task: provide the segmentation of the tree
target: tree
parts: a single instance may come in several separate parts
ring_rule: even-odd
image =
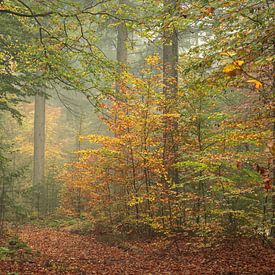
[[[119,68],[118,71],[118,77],[120,77],[123,72],[126,68],[127,64],[127,60],[128,56],[127,51],[127,43],[128,33],[125,21],[120,21],[117,30],[117,48],[116,46],[117,52],[117,60]],[[119,5],[121,5],[123,7],[126,3],[126,1],[124,0],[119,0]],[[116,83],[116,90],[118,93],[120,84],[119,83],[119,79]]]
[[[168,19],[164,21],[163,46],[163,76],[164,86],[163,90],[166,100],[163,111],[167,116],[171,113],[177,112],[176,107],[178,88],[178,74],[177,70],[178,62],[178,38],[177,31],[174,25],[173,18],[178,8],[178,0],[164,0],[164,13],[169,14]],[[173,182],[178,183],[179,181],[179,177],[178,172],[174,165],[176,164],[178,156],[178,142],[177,138],[178,134],[178,126],[176,120],[172,121],[164,118],[165,129],[163,134],[164,142],[164,165],[167,167],[169,176]]]
[[[36,94],[35,99],[34,127],[34,143],[33,176],[33,186],[37,193],[33,200],[37,200],[37,207],[38,213],[46,213],[46,198],[45,177],[44,179],[45,171],[44,173],[45,165],[45,94]]]
[[[56,88],[56,86],[85,91],[86,97],[92,98],[89,94],[93,94],[94,84],[91,88],[91,82],[96,83],[95,79],[94,68],[90,68],[90,63],[87,57],[93,55],[97,61],[97,64],[101,63],[104,56],[100,50],[94,55],[96,47],[90,43],[91,33],[83,25],[82,21],[87,21],[89,17],[84,14],[97,7],[92,5],[87,8],[85,1],[79,3],[75,6],[69,3],[53,5],[51,12],[45,4],[28,3],[24,1],[17,1],[13,3],[6,1],[1,6],[1,14],[3,14],[4,20],[10,28],[5,28],[8,39],[8,43],[1,39],[5,51],[1,59],[3,59],[3,69],[1,65],[1,72],[7,81],[4,82],[4,97],[0,104],[6,109],[12,111],[15,115],[20,116],[16,109],[9,107],[10,102],[14,104],[21,100],[23,96],[28,95],[35,94],[34,148],[33,184],[37,194],[37,203],[38,211],[46,212],[45,183],[44,177],[45,149],[45,101],[46,93],[38,92],[42,90]],[[11,23],[25,31],[25,35],[31,38],[26,42],[22,36],[18,42],[14,41],[12,34],[17,34]],[[79,78],[79,63],[86,68],[84,73],[81,73],[82,79]],[[69,30],[72,26],[77,28],[76,32]],[[96,20],[97,13],[92,16]],[[79,15],[78,7],[82,10]],[[36,83],[32,88],[32,82]],[[6,89],[8,84],[10,89]],[[101,60],[98,62],[98,56]],[[62,12],[56,11],[61,9]],[[108,66],[105,62],[104,66]],[[90,71],[89,81],[88,75]]]

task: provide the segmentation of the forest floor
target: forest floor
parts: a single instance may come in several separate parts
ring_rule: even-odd
[[[93,235],[79,235],[64,231],[47,228],[39,228],[31,226],[25,226],[17,232],[20,240],[28,245],[28,249],[18,246],[17,253],[0,260],[0,274],[89,274],[204,274],[275,274],[275,257],[274,250],[263,245],[261,241],[247,238],[234,239],[223,241],[211,246],[205,247],[199,238],[184,238],[176,243],[157,240],[124,243],[122,247],[115,247],[100,241]],[[4,243],[0,244],[0,254]],[[10,241],[10,246],[17,245]]]

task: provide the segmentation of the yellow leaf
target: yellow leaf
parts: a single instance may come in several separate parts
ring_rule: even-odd
[[[220,55],[222,56],[226,56],[230,57],[235,55],[237,53],[233,52],[227,51],[229,52],[221,52]]]
[[[149,66],[150,65],[157,65],[160,61],[160,59],[158,55],[150,55],[152,56],[148,56],[146,59],[146,60]]]
[[[237,67],[233,64],[229,64],[227,65],[223,68],[223,72],[226,73],[228,73],[234,71],[236,68]]]
[[[244,62],[243,60],[237,60],[232,63],[235,64],[237,66],[241,66],[245,63]]]
[[[232,63],[225,66],[223,70],[224,73],[229,73],[234,71],[240,69],[240,68],[244,63],[244,61],[242,60],[237,60]]]
[[[252,83],[255,84],[255,88],[258,89],[262,88],[263,84],[259,81],[255,79],[250,79],[252,80],[247,80],[248,83]]]

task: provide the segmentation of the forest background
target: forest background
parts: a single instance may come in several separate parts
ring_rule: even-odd
[[[60,224],[83,230],[95,230],[102,233],[115,232],[129,236],[160,236],[181,233],[202,236],[275,234],[274,219],[275,198],[274,193],[274,52],[273,19],[274,5],[271,1],[241,0],[212,1],[208,0],[186,1],[171,0],[157,1],[149,0],[55,1],[1,0],[0,5],[0,181],[0,227],[2,233],[6,224],[30,222]]]

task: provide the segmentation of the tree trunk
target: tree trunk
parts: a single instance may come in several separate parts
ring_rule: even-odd
[[[117,61],[119,64],[119,75],[124,71],[127,64],[128,53],[127,52],[127,42],[128,34],[126,25],[124,21],[121,21],[118,27],[117,40]],[[120,88],[120,83],[119,78],[116,82],[116,91],[118,92]],[[126,4],[126,0],[119,0],[119,4],[122,5]]]
[[[178,86],[178,73],[177,69],[178,59],[178,43],[177,30],[173,27],[172,27],[170,22],[164,22],[165,30],[164,28],[163,47],[163,80],[164,86],[163,90],[165,98],[165,105],[163,111],[164,115],[176,112],[176,105]],[[169,178],[174,182],[178,184],[179,178],[177,169],[173,167],[177,160],[178,148],[178,144],[177,140],[178,134],[178,124],[176,118],[168,118],[164,117],[164,131],[163,135],[164,145],[164,154],[163,152],[164,165],[167,169]],[[164,0],[164,9],[165,13],[172,15],[176,11],[177,5],[177,0]]]
[[[37,204],[38,213],[42,213],[46,211],[45,205],[46,201],[45,194],[46,189],[44,185],[44,176],[45,154],[45,96],[42,94],[37,94],[35,97],[35,103],[34,126],[34,155],[33,178],[33,185],[36,192],[35,200]]]
[[[4,231],[4,227],[5,211],[5,195],[6,197],[5,183],[6,177],[5,179],[4,171],[0,171],[1,173],[0,182],[1,184],[0,189],[1,187],[0,198],[0,235],[1,237]]]
[[[124,21],[123,22],[122,20],[118,26],[117,33],[116,58],[119,65],[118,70],[118,75],[116,81],[116,91],[117,95],[119,95],[121,88],[122,83],[120,78],[122,73],[126,70],[127,63],[128,57],[127,44],[128,34],[127,27]],[[127,194],[127,187],[125,191],[121,187],[111,184],[109,186],[108,184],[109,192],[109,201],[111,201],[111,196],[112,198],[111,192],[113,191],[114,196],[118,199],[121,199],[122,193],[124,197],[127,197],[124,192],[126,191]],[[113,223],[112,212],[112,208],[110,203],[109,205],[110,221],[111,219]],[[124,5],[126,4],[126,0],[119,0],[119,5]],[[126,206],[125,211],[128,214],[129,210],[127,202],[126,201],[125,206]],[[117,121],[117,113],[115,113],[114,118],[114,122],[116,125]],[[115,131],[114,135],[116,138],[117,134]]]
[[[274,155],[275,141],[275,120],[274,122],[273,120],[272,129],[272,146],[271,150],[272,156],[272,166],[271,164],[272,169],[271,174],[272,180],[271,199],[272,209],[271,228],[270,233],[271,237],[275,238],[275,159]],[[273,106],[275,105],[274,103],[275,93],[275,64],[273,64],[273,75],[272,98],[272,106]],[[272,117],[273,119],[274,121],[275,116],[275,108],[273,107],[272,114]]]

